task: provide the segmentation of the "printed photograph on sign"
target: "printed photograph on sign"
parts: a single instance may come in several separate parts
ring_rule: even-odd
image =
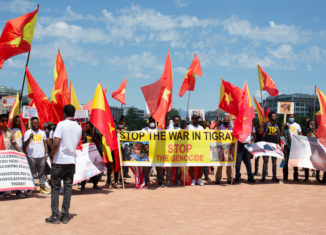
[[[234,156],[235,144],[233,143],[220,143],[212,142],[214,143],[210,143],[210,158],[212,162],[223,161],[221,162],[228,161],[234,161]]]
[[[191,119],[192,116],[195,115],[199,116],[201,120],[205,120],[205,110],[203,109],[190,109],[188,115],[189,115],[189,119]]]
[[[293,114],[294,112],[294,102],[278,102],[277,111],[278,114]]]
[[[4,107],[10,107],[14,104],[16,97],[17,96],[5,96],[7,97],[2,97],[2,103]]]
[[[148,141],[144,141],[142,142],[121,142],[123,159],[125,161],[144,161],[148,162],[149,160],[149,143]]]

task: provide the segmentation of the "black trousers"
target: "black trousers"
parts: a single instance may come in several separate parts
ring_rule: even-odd
[[[75,171],[75,165],[73,164],[54,164],[53,162],[51,170],[51,204],[52,216],[59,216],[59,197],[61,185],[61,181],[63,180],[64,186],[64,195],[62,205],[61,214],[69,214],[69,210],[70,206],[73,179]]]
[[[285,145],[284,152],[284,160],[283,175],[283,179],[287,180],[288,178],[288,169],[289,155],[290,151],[288,147],[286,146]],[[293,167],[294,171],[293,176],[294,179],[298,179],[298,175],[299,175],[298,171],[298,167]]]
[[[236,164],[235,169],[236,167],[236,179],[240,179],[241,175],[240,171],[241,167],[241,164],[243,161],[246,167],[248,178],[248,180],[253,178],[251,162],[251,155],[245,147],[245,144],[238,142],[238,144]]]

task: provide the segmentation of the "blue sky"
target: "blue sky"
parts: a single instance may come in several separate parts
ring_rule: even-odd
[[[304,93],[313,94],[315,83],[321,90],[326,91],[326,40],[325,17],[326,1],[282,1],[224,1],[210,0],[196,1],[192,0],[140,1],[79,1],[75,0],[65,1],[41,1],[34,37],[29,68],[32,74],[46,94],[50,96],[53,84],[53,70],[57,49],[60,48],[69,78],[73,81],[80,104],[86,104],[93,96],[97,84],[100,80],[110,93],[117,88],[124,78],[127,78],[126,105],[145,109],[145,102],[140,87],[155,82],[162,74],[167,51],[170,49],[173,73],[173,107],[186,110],[187,100],[187,93],[182,99],[177,96],[186,71],[196,53],[201,61],[203,77],[198,77],[195,90],[191,93],[190,108],[202,108],[213,111],[218,105],[220,77],[240,87],[247,81],[251,94],[259,96],[259,88],[257,70],[258,62],[275,82],[281,93]],[[0,84],[18,89],[21,87],[27,53],[6,61],[0,73]],[[2,31],[6,21],[36,8],[37,1],[19,0],[0,1],[0,27]],[[121,106],[109,96],[109,105]]]

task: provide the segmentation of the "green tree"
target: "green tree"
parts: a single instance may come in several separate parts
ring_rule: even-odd
[[[180,115],[178,110],[174,108],[172,108],[172,110],[168,112],[168,118],[171,119],[175,116],[178,115]]]
[[[142,118],[144,117],[140,117],[138,113],[137,115],[136,109],[135,107],[131,107],[127,112],[125,117],[125,121],[126,125],[128,131],[139,130],[143,128],[146,124],[146,121]]]

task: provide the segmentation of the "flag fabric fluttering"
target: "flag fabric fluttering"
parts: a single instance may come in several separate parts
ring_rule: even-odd
[[[77,96],[75,90],[73,86],[72,79],[70,82],[70,90],[69,94],[70,104],[72,104],[75,108],[76,112],[77,111],[81,110],[81,107],[77,98]]]
[[[320,107],[320,119],[318,128],[316,132],[316,135],[319,140],[320,143],[325,147],[326,147],[326,97],[324,93],[320,90],[317,88],[316,88],[318,96]]]
[[[94,96],[92,108],[91,110],[90,121],[100,132],[104,136],[106,143],[110,149],[111,152],[114,151],[115,165],[116,172],[120,166],[119,155],[117,152],[118,148],[118,144],[116,132],[115,125],[110,108],[103,90],[101,84],[99,84],[96,89]]]
[[[259,121],[259,125],[262,126],[264,121],[264,114],[263,110],[261,106],[254,96],[253,97],[254,101],[256,108],[256,109],[258,116]]]
[[[158,81],[149,85],[142,87],[141,88],[148,107],[151,115],[158,123],[164,130],[165,127],[165,121],[166,115],[172,108],[172,86],[173,81],[172,74],[172,68],[171,64],[170,53],[168,52],[165,63],[165,67],[162,75]]]
[[[125,78],[117,90],[116,90],[111,93],[112,97],[112,98],[117,100],[124,105],[126,105],[125,100],[126,87],[127,79]]]
[[[241,99],[243,93],[242,89],[233,85],[232,84],[221,79],[220,95],[219,102],[219,108],[220,108],[226,112],[236,116],[239,114],[239,103]]]
[[[185,76],[179,92],[179,96],[182,97],[187,90],[192,91],[194,90],[196,81],[196,75],[202,76],[202,70],[200,65],[200,61],[196,54],[195,53],[192,63],[189,68]]]
[[[265,120],[265,122],[268,122],[269,120],[268,116],[270,112],[270,108],[269,107],[265,110],[264,114]]]
[[[91,100],[85,105],[83,107],[84,110],[91,110],[92,108],[93,103],[93,99]],[[107,89],[106,87],[104,90],[104,94],[106,95]]]
[[[264,90],[268,92],[270,96],[278,96],[279,92],[274,82],[270,77],[262,68],[260,65],[256,65],[258,66],[258,73],[260,88],[260,90]]]
[[[17,92],[16,98],[13,105],[12,105],[11,109],[9,113],[8,122],[8,127],[11,128],[12,128],[13,123],[14,119],[14,117],[19,115],[19,93]]]
[[[54,84],[53,89],[51,95],[51,102],[56,119],[54,122],[56,123],[62,120],[63,116],[63,107],[68,104],[70,103],[69,100],[69,96],[68,79],[66,71],[62,57],[59,50],[58,49],[54,70]]]
[[[245,82],[241,99],[239,103],[239,112],[236,118],[233,129],[232,136],[236,138],[239,142],[245,143],[252,133],[253,122],[252,122],[255,117],[255,115],[250,95],[248,87],[247,82]]]
[[[31,48],[36,20],[37,18],[38,8],[34,11],[26,14],[14,19],[8,20],[6,23],[0,38],[0,69],[2,68],[4,61],[14,56],[31,51]]]

